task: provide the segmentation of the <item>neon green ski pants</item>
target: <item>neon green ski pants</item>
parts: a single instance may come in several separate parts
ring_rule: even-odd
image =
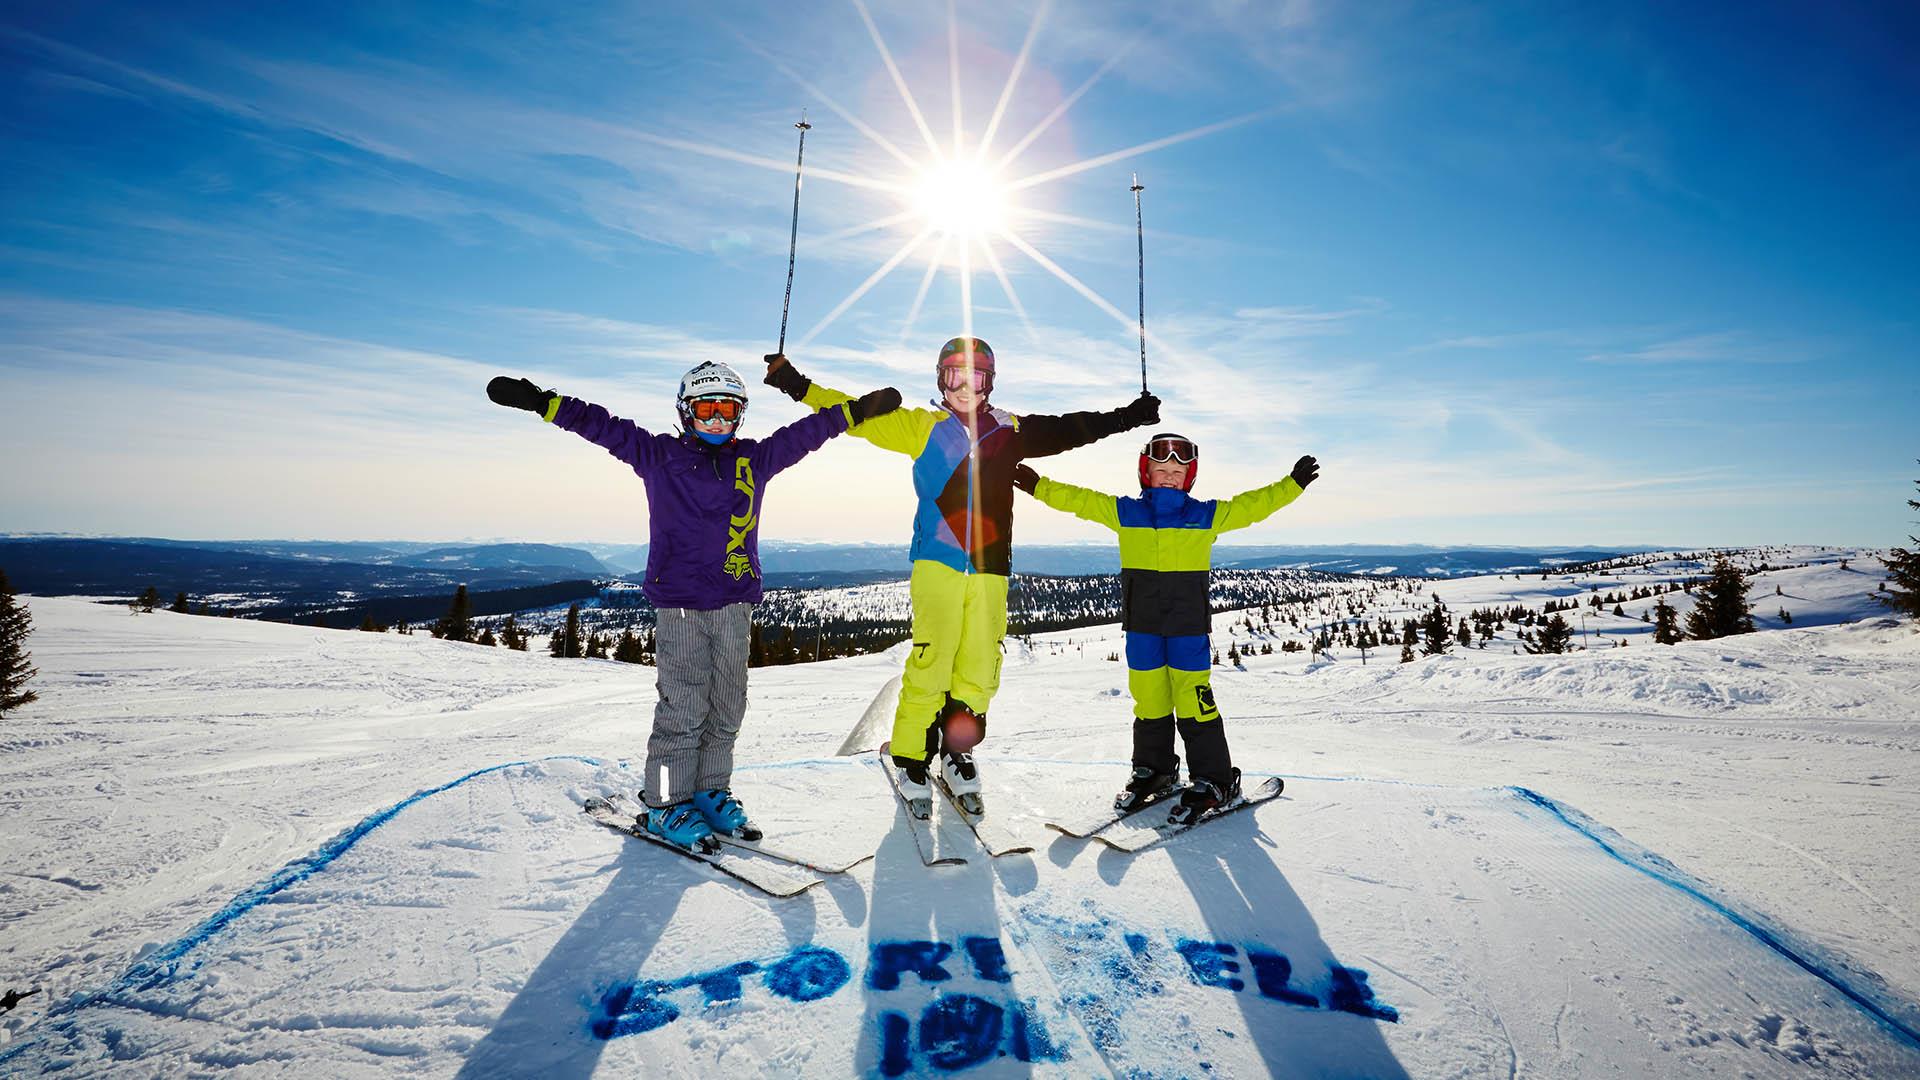
[[[949,695],[984,717],[998,688],[1002,663],[1001,644],[1007,628],[1008,578],[1004,575],[960,572],[933,560],[916,560],[910,578],[913,642],[905,666],[891,740],[892,753],[899,757],[926,759],[928,729],[935,723]]]

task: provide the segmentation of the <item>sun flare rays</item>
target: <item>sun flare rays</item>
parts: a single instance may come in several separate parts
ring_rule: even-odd
[[[1024,200],[1042,187],[1131,158],[1244,125],[1276,113],[1269,107],[1021,175],[1014,168],[1025,153],[1134,50],[1147,31],[1137,33],[996,157],[995,149],[1016,101],[1016,91],[1031,67],[1052,0],[1038,3],[982,131],[970,132],[965,121],[962,38],[957,2],[949,0],[944,18],[945,88],[950,96],[951,136],[944,144],[935,132],[866,0],[850,0],[897,96],[898,106],[925,146],[918,152],[887,137],[877,117],[857,115],[772,53],[737,34],[743,44],[823,104],[900,169],[896,172],[806,166],[805,176],[867,192],[876,202],[871,219],[810,238],[815,245],[837,245],[878,232],[906,237],[797,341],[806,347],[911,258],[926,260],[899,330],[901,345],[912,334],[938,281],[951,278],[956,288],[962,334],[974,333],[976,257],[984,263],[1032,342],[1038,336],[1010,269],[995,247],[1002,244],[1130,330],[1135,320],[1039,249],[1040,235],[1023,234],[1022,223],[1042,223],[1103,232],[1130,232],[1116,214],[1113,221],[1027,204]],[[792,169],[776,158],[628,129],[624,133],[637,140],[765,168]]]

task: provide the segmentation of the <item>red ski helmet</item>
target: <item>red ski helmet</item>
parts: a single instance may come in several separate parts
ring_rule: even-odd
[[[977,389],[979,393],[986,394],[992,391],[995,371],[995,358],[990,346],[983,340],[973,337],[956,337],[949,340],[941,347],[936,364],[936,387],[943,396],[947,390],[946,382],[949,370],[971,368],[977,380],[984,375]]]
[[[1138,460],[1138,478],[1143,491],[1151,486],[1149,467],[1150,462],[1178,461],[1189,465],[1181,491],[1190,492],[1197,476],[1198,466],[1198,445],[1178,433],[1164,432],[1152,436],[1143,447]]]

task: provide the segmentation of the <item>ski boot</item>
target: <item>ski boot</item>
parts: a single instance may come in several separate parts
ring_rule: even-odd
[[[1223,785],[1204,778],[1196,778],[1181,795],[1179,803],[1169,813],[1168,822],[1175,825],[1192,825],[1208,814],[1239,799],[1241,795],[1240,769],[1231,769],[1231,778]]]
[[[928,781],[927,763],[919,761],[901,765],[896,762],[896,766],[900,792],[907,805],[910,815],[919,820],[929,820],[932,813],[931,789]]]
[[[694,793],[692,803],[713,832],[752,842],[761,840],[763,832],[750,821],[739,801],[727,789],[711,789]]]
[[[1167,797],[1178,784],[1177,765],[1175,772],[1160,773],[1147,766],[1135,766],[1130,780],[1122,792],[1115,797],[1114,808],[1123,814],[1132,812]]]
[[[648,833],[687,851],[708,854],[716,852],[720,846],[712,837],[713,830],[690,799],[663,807],[649,807],[639,820]]]
[[[978,816],[984,814],[984,803],[981,795],[977,769],[971,753],[947,751],[941,753],[941,779],[962,810],[969,814]]]

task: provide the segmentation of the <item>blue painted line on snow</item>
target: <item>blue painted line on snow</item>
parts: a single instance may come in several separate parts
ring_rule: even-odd
[[[1709,895],[1676,869],[1669,871],[1651,861],[1660,858],[1650,852],[1640,858],[1623,852],[1601,835],[1599,827],[1583,814],[1525,787],[1514,786],[1507,789],[1526,801],[1545,810],[1561,822],[1589,839],[1613,859],[1705,904],[1781,956],[1832,987],[1916,1047],[1920,1049],[1920,1032],[1894,1016],[1867,995],[1853,988],[1837,974],[1821,964],[1802,955],[1784,940],[1782,935]]]
[[[49,1011],[43,1022],[88,1007],[113,994],[136,990],[151,990],[165,985],[175,979],[181,958],[251,910],[330,865],[373,831],[413,804],[485,775],[534,763],[521,760],[479,769],[437,787],[423,790],[365,818],[311,854],[286,865],[264,881],[239,894],[223,908],[178,939],[133,966],[106,988]],[[538,761],[577,761],[600,768],[601,760],[577,755],[555,755]],[[0,1063],[26,1046],[0,1054]]]

